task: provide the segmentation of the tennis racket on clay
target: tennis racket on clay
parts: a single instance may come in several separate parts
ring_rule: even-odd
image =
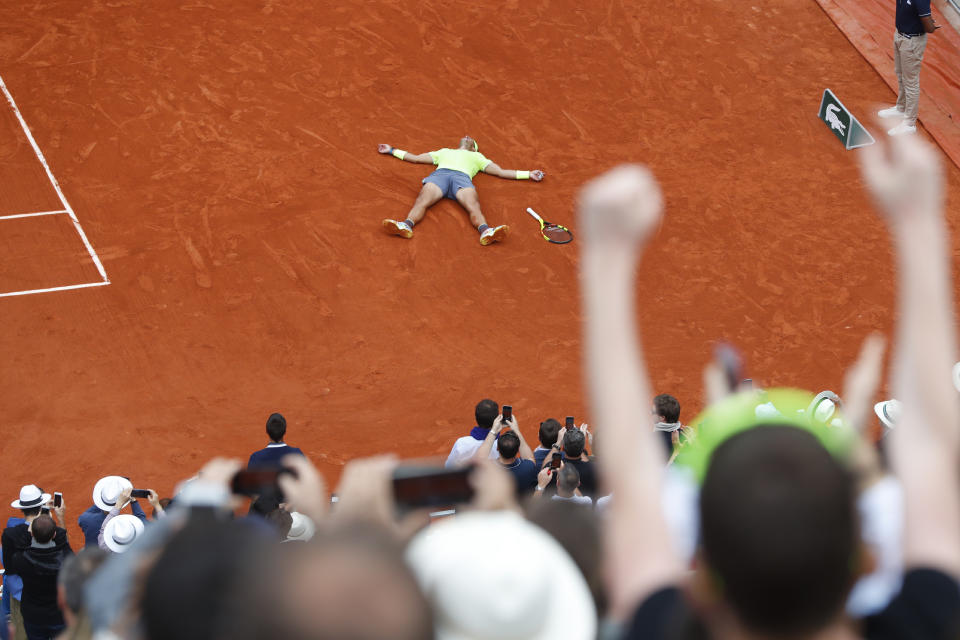
[[[565,244],[571,242],[573,238],[572,232],[564,226],[546,221],[531,208],[527,207],[526,211],[540,223],[540,228],[543,238],[549,242],[557,244]]]

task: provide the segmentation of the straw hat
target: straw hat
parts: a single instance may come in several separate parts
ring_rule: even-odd
[[[104,531],[104,542],[110,550],[117,553],[121,553],[125,552],[144,530],[144,525],[142,521],[135,516],[128,514],[122,514],[114,517],[107,522]]]
[[[49,502],[51,498],[50,493],[45,493],[38,487],[32,484],[23,486],[20,491],[19,498],[11,503],[12,507],[18,509],[28,509],[41,506]]]
[[[550,535],[512,512],[479,512],[460,515],[422,530],[410,544],[406,553],[407,562],[434,608],[437,640],[521,639],[526,640],[594,640],[597,629],[596,609],[584,577],[564,549]],[[500,541],[501,548],[520,559],[526,553],[535,553],[540,570],[530,570],[521,563],[491,561],[489,553],[478,553],[476,549],[490,549],[492,541]]]
[[[891,429],[895,428],[897,421],[900,419],[902,411],[902,403],[895,399],[879,402],[874,405],[874,410],[877,416],[887,429]]]
[[[311,518],[299,512],[294,511],[290,513],[292,519],[292,523],[286,541],[308,541],[315,535],[315,524]]]
[[[120,495],[124,489],[132,488],[132,483],[126,478],[119,476],[107,476],[97,481],[93,491],[93,501],[96,506],[104,511],[109,511],[115,506]]]

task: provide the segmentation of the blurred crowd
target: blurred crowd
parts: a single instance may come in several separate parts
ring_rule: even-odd
[[[960,406],[954,317],[942,174],[934,151],[913,138],[861,150],[863,180],[890,232],[897,269],[897,327],[890,341],[889,400],[874,403],[883,378],[887,338],[867,335],[840,393],[758,387],[744,377],[735,349],[720,344],[704,371],[705,411],[684,425],[678,398],[651,390],[639,338],[635,270],[643,250],[662,222],[662,195],[652,175],[642,166],[619,166],[583,187],[578,202],[586,375],[593,426],[541,416],[534,449],[529,446],[513,407],[483,398],[442,464],[380,456],[349,461],[333,494],[304,452],[286,443],[287,421],[278,413],[267,419],[268,445],[245,460],[215,459],[179,485],[169,500],[120,476],[101,477],[93,486],[91,505],[78,518],[84,541],[68,539],[65,497],[28,484],[21,489],[2,535],[4,639],[88,638],[135,640],[370,639],[756,639],[841,638],[957,640],[960,635]],[[879,443],[867,436],[875,414],[884,426]]]

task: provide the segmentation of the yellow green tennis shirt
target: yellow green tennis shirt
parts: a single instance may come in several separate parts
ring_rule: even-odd
[[[479,172],[492,162],[481,153],[462,149],[454,149],[444,148],[439,150],[429,152],[434,164],[438,165],[438,169],[449,169],[462,172],[468,175],[471,179]]]

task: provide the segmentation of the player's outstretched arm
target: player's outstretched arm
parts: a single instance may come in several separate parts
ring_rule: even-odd
[[[378,153],[392,155],[401,160],[414,163],[429,164],[433,164],[433,158],[429,153],[419,154],[413,154],[396,148],[388,144],[378,144]]]
[[[902,416],[890,436],[890,461],[902,484],[905,498],[904,562],[907,568],[931,567],[960,578],[960,404],[950,378],[956,352],[948,230],[943,217],[944,180],[936,152],[920,140],[894,137],[888,157],[878,145],[863,149],[862,170],[868,190],[887,222],[897,259],[898,315],[890,384],[896,398],[903,403]]]
[[[482,171],[487,174],[506,179],[514,179],[519,180],[528,179],[539,182],[544,178],[545,174],[542,170],[513,170],[503,169],[493,162],[490,162]]]
[[[604,463],[600,470],[602,483],[613,495],[604,532],[606,544],[604,561],[611,600],[611,613],[619,619],[628,616],[642,600],[659,588],[677,584],[682,576],[682,562],[674,555],[661,505],[662,449],[651,428],[637,428],[648,422],[652,394],[635,325],[635,267],[643,245],[660,222],[663,198],[655,180],[645,168],[633,164],[611,170],[587,184],[580,193],[578,220],[583,231],[581,243],[581,292],[584,317],[589,400],[603,436],[598,442],[598,454]]]

